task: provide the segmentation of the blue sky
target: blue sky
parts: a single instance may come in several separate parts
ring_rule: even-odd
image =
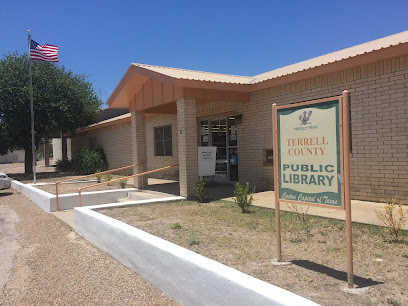
[[[0,0],[0,53],[14,52],[27,53],[27,29],[31,30],[32,38],[41,44],[50,43],[58,46],[60,63],[78,74],[86,74],[104,103],[132,62],[231,74],[251,76],[314,57],[386,36],[408,30],[408,1],[357,1],[312,1],[220,1],[176,1],[86,1],[30,1]]]

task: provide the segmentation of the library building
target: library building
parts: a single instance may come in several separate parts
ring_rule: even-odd
[[[179,165],[165,171],[153,173],[149,177],[175,180],[179,181],[180,195],[189,197],[194,195],[194,184],[200,179],[198,149],[205,147],[215,147],[215,173],[204,178],[220,184],[230,182],[250,183],[257,191],[274,190],[272,104],[285,105],[340,96],[348,90],[350,107],[350,181],[352,199],[377,202],[392,197],[408,205],[408,31],[400,33],[253,76],[230,75],[132,63],[107,101],[110,110],[118,109],[117,115],[76,131],[71,137],[72,156],[82,147],[102,147],[111,169],[134,164],[144,164],[143,171],[153,170],[172,165]],[[325,139],[309,139],[302,146],[306,153],[312,150],[319,150],[316,142],[324,143]],[[135,187],[146,186],[148,178],[139,178],[134,181]],[[308,113],[298,120],[308,120]],[[135,167],[135,173],[143,170]],[[291,153],[302,154],[301,150]]]

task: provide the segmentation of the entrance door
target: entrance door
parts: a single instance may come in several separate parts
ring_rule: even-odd
[[[238,181],[238,171],[237,148],[237,132],[235,120],[235,117],[231,116],[227,117],[221,117],[208,119],[200,121],[200,142],[201,146],[213,146],[217,147],[215,176],[216,180]]]

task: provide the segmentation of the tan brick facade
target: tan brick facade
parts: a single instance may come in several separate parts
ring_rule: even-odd
[[[272,131],[271,112],[273,103],[280,105],[340,95],[344,89],[350,91],[350,97],[352,137],[351,178],[351,195],[353,199],[379,201],[386,197],[394,197],[408,204],[408,56],[375,63],[328,75],[254,92],[251,96],[251,102],[243,106],[243,120],[238,131],[238,148],[240,180],[249,181],[260,189],[273,189],[273,167],[263,165],[263,149],[272,147]]]
[[[265,89],[251,93],[249,103],[220,101],[194,106],[192,100],[180,100],[177,104],[178,115],[154,115],[146,118],[146,145],[148,170],[181,162],[183,166],[165,173],[158,173],[155,177],[177,178],[180,170],[180,180],[184,180],[186,184],[182,192],[187,194],[191,192],[192,184],[197,178],[197,154],[196,149],[197,137],[197,121],[201,118],[242,114],[242,120],[238,127],[238,159],[239,179],[242,183],[248,181],[259,190],[273,189],[273,166],[264,165],[264,149],[272,148],[272,103],[281,105],[341,95],[344,89],[350,92],[352,140],[351,171],[351,199],[379,201],[387,197],[395,197],[404,203],[408,202],[408,56],[403,56],[373,63],[346,70]],[[106,138],[101,144],[97,135],[97,143],[103,146],[112,167],[131,163],[131,145],[125,146],[125,138],[130,145],[130,124],[125,128],[104,127],[100,138]],[[173,144],[173,157],[154,157],[154,142],[153,127],[172,124]],[[73,141],[74,150],[77,145],[74,136]],[[193,148],[182,152],[180,148]],[[90,130],[86,140],[93,135]],[[180,135],[179,131],[188,132]]]
[[[183,196],[190,197],[194,195],[194,185],[198,179],[197,135],[196,114],[196,106],[194,100],[178,100],[177,105],[178,133],[179,161],[179,171],[180,195]]]
[[[146,119],[146,128],[147,150],[148,170],[151,170],[180,163],[179,162],[178,155],[178,137],[177,133],[178,129],[177,120],[177,116],[170,114],[165,114],[163,115],[159,115],[148,117]],[[165,125],[171,125],[172,129],[172,156],[155,156],[154,139],[154,127],[159,127]],[[150,177],[167,179],[178,180],[179,176],[179,171],[178,166],[164,171],[155,173],[150,175]]]
[[[139,165],[133,168],[133,174],[137,174],[145,171],[147,164],[147,156],[146,133],[146,126],[145,111],[141,111],[137,112],[131,112],[131,135],[132,157],[132,164],[137,164]],[[134,186],[137,188],[142,188],[147,185],[147,176],[134,177]]]
[[[130,122],[114,125],[113,125],[102,128],[96,129],[81,133],[74,134],[71,139],[72,143],[72,151],[74,159],[79,149],[83,147],[89,147],[89,139],[94,138],[96,139],[96,145],[103,148],[109,164],[109,168],[112,169],[130,165],[132,164],[132,149],[131,145]],[[123,174],[130,174],[133,172],[124,170]]]
[[[379,201],[387,197],[394,197],[408,204],[408,57],[404,56],[323,76],[258,91],[251,94],[251,101],[247,103],[217,102],[197,106],[197,118],[242,113],[244,117],[238,127],[238,153],[239,179],[243,182],[248,181],[259,190],[273,189],[273,166],[264,166],[264,150],[273,147],[272,130],[272,103],[281,105],[341,95],[343,90],[349,90],[351,101],[352,149],[351,162],[351,193],[353,199]]]
[[[177,115],[164,114],[160,115],[146,117],[145,122],[145,127],[147,158],[147,170],[151,170],[179,163],[178,162]],[[92,137],[96,139],[96,145],[103,148],[109,164],[109,169],[117,168],[133,164],[132,152],[131,121],[120,124],[100,127],[87,132],[79,133],[72,136],[73,152],[74,155],[82,147],[89,147],[89,141]],[[155,156],[154,147],[154,127],[164,126],[165,125],[172,125],[172,144],[173,156]],[[179,180],[179,169],[176,167],[167,170],[149,175],[148,177]],[[133,174],[132,170],[124,170],[119,173],[130,175]],[[136,126],[136,117],[134,123]]]

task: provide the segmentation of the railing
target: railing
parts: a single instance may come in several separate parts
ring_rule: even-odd
[[[142,172],[144,171],[144,167],[143,163],[138,163],[140,164],[136,164],[119,168],[114,169],[96,173],[88,175],[86,175],[70,179],[59,181],[56,182],[56,211],[59,211],[59,200],[58,195],[59,197],[58,190],[58,184],[66,182],[73,181],[81,179],[88,177],[90,177],[113,172],[130,168],[137,166],[142,166]]]
[[[142,176],[153,173],[165,170],[178,166],[180,164],[173,164],[175,165],[168,166],[161,168],[144,172],[137,174],[109,181],[99,183],[91,185],[78,188],[79,198],[79,203],[81,207],[82,205],[82,199],[81,194],[82,190],[90,188],[107,184],[115,182],[126,179]]]

